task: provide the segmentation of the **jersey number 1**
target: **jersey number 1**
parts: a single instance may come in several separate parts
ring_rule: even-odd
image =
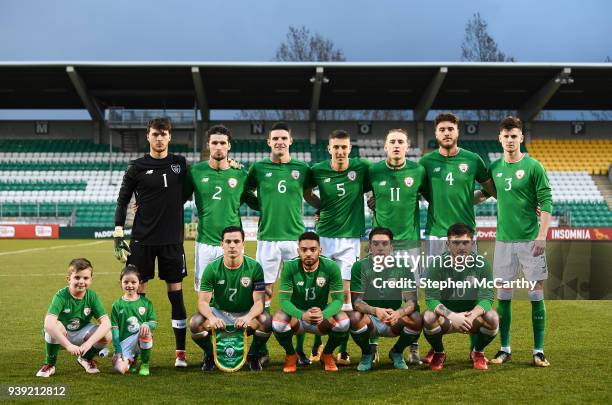
[[[167,174],[165,173],[162,174],[164,181],[164,188],[167,188],[168,187],[167,182]]]

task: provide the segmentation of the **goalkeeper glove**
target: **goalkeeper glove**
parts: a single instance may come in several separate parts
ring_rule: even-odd
[[[123,263],[125,263],[128,257],[131,253],[130,249],[127,243],[123,240],[124,234],[123,228],[118,226],[119,227],[115,227],[115,231],[113,232],[114,244],[114,252],[116,259]]]

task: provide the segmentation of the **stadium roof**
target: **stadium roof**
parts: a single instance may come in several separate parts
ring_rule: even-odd
[[[524,118],[532,117],[542,108],[553,110],[587,110],[612,109],[612,63],[408,63],[296,62],[94,62],[0,62],[0,109],[74,109],[87,108],[94,119],[99,119],[101,110],[108,107],[122,107],[132,109],[188,109],[198,107],[207,118],[210,109],[305,109],[315,113],[319,109],[413,109],[416,117],[423,119],[429,109],[518,109]]]

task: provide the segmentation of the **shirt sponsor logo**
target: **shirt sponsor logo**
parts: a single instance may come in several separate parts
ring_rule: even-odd
[[[242,277],[240,280],[242,286],[245,287],[249,287],[251,284],[251,278],[249,277]]]
[[[354,171],[350,171],[347,175],[347,176],[350,181],[354,181],[356,178],[356,172]]]
[[[145,174],[148,175],[152,174],[153,172],[153,170],[147,170]]]
[[[237,179],[233,178],[229,178],[228,181],[229,186],[232,188],[236,187],[237,183],[238,183]]]
[[[411,177],[407,177],[404,179],[404,183],[405,183],[407,187],[411,187],[414,183],[414,179]]]
[[[208,177],[204,177],[203,179],[202,177],[202,182],[206,183],[209,182],[209,178]]]
[[[83,312],[85,316],[89,316],[91,313],[91,308],[87,307],[85,308],[84,308]]]
[[[324,277],[318,277],[317,276],[316,283],[318,287],[322,287],[325,286],[326,282],[326,278]]]
[[[295,178],[293,179],[298,180],[300,176],[300,172],[297,170],[292,170],[291,173],[292,178]]]
[[[171,167],[172,171],[176,174],[180,174],[181,170],[181,166],[178,164],[172,164]]]
[[[272,177],[272,173],[271,172],[267,172],[265,175],[265,177]]]
[[[142,306],[141,305],[138,309],[138,313],[141,315],[144,315],[146,311],[146,308]]]
[[[469,169],[469,165],[465,163],[459,164],[459,169],[462,173],[466,173]]]
[[[220,285],[221,285],[225,284],[225,280],[218,280],[217,284]]]
[[[525,171],[521,169],[521,170],[516,171],[516,173],[515,174],[518,179],[520,179],[524,176],[525,172]]]

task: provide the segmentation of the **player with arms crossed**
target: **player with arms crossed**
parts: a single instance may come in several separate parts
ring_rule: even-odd
[[[260,211],[258,227],[256,261],[262,265],[266,286],[266,300],[265,307],[268,312],[273,292],[273,285],[277,280],[280,267],[282,262],[296,257],[298,246],[297,239],[305,230],[303,219],[303,198],[315,207],[318,207],[318,198],[312,194],[311,173],[307,163],[291,158],[289,147],[293,142],[290,128],[286,123],[278,122],[273,124],[267,138],[267,143],[271,150],[270,158],[264,159],[255,163],[250,167],[247,180],[247,190],[256,190]],[[310,362],[303,352],[303,346],[300,355],[300,364],[309,364]],[[266,363],[268,359],[267,348],[263,348],[262,362]]]
[[[454,224],[449,229],[447,235],[448,252],[436,258],[435,264],[428,269],[427,280],[432,284],[425,289],[425,297],[427,309],[423,315],[425,337],[432,346],[434,354],[429,364],[431,370],[442,370],[446,357],[442,340],[444,334],[459,332],[474,335],[474,347],[471,353],[473,368],[481,370],[489,369],[483,350],[496,336],[498,329],[498,315],[492,307],[493,301],[493,289],[485,286],[475,285],[475,282],[492,281],[490,265],[482,256],[476,256],[472,251],[474,242],[472,229],[464,224]],[[435,285],[436,282],[449,282],[462,283],[444,287]]]
[[[349,326],[349,317],[341,310],[344,298],[341,275],[339,266],[332,260],[320,256],[321,249],[318,235],[313,232],[305,232],[299,238],[299,257],[284,263],[280,285],[280,310],[275,313],[273,319],[273,325],[274,333],[279,343],[287,351],[283,371],[287,373],[295,372],[298,358],[292,343],[293,334],[313,333],[317,335],[330,335],[321,355],[321,361],[326,371],[334,371],[338,370],[333,358],[333,352],[346,336]],[[331,295],[331,302],[327,301]]]
[[[183,247],[184,233],[184,187],[188,167],[185,158],[168,152],[168,146],[171,140],[171,122],[166,118],[155,118],[148,123],[146,135],[150,150],[144,157],[131,161],[124,175],[117,202],[114,237],[115,241],[115,255],[118,260],[134,265],[139,269],[142,280],[139,289],[140,295],[145,295],[146,283],[155,277],[155,260],[157,259],[159,278],[165,281],[167,286],[167,295],[171,305],[172,326],[175,337],[175,367],[187,367],[185,347],[186,335],[186,314],[182,290],[182,280],[187,274],[185,256]],[[124,227],[128,205],[134,193],[138,209],[135,215],[129,248],[124,241]]]
[[[351,289],[354,311],[349,314],[351,325],[351,335],[362,351],[362,358],[356,370],[361,371],[369,371],[372,367],[373,355],[369,341],[370,336],[399,337],[389,353],[389,357],[396,369],[408,369],[402,353],[406,347],[417,342],[422,328],[422,317],[418,310],[417,297],[417,291],[414,274],[408,269],[394,266],[388,267],[383,265],[384,258],[392,254],[393,233],[388,228],[377,227],[371,230],[369,237],[370,256],[358,261],[352,266]],[[387,287],[380,284],[384,282],[391,282],[403,281],[411,279],[415,283],[412,287],[408,286],[402,289]],[[418,355],[414,362],[419,363]],[[382,266],[382,270],[376,266]]]
[[[350,295],[351,268],[360,255],[360,238],[365,234],[364,191],[364,187],[367,183],[368,161],[360,158],[348,158],[352,147],[349,133],[343,130],[335,130],[330,134],[328,148],[331,158],[311,167],[313,186],[319,189],[319,218],[315,229],[320,238],[322,255],[333,260],[340,266],[345,297],[342,311],[352,311]],[[347,351],[347,342],[343,342],[339,348],[337,363],[343,365],[350,365],[350,357]],[[315,343],[313,350],[313,359],[320,355]]]
[[[210,371],[214,369],[214,362],[212,348],[209,342],[203,338],[214,329],[223,329],[228,325],[233,324],[236,329],[247,329],[247,334],[254,334],[253,341],[248,354],[249,367],[251,371],[262,371],[262,366],[259,357],[260,349],[265,345],[271,334],[271,316],[264,312],[265,288],[263,270],[258,262],[249,257],[244,255],[244,232],[241,227],[229,226],[222,231],[222,244],[224,255],[209,263],[204,271],[198,296],[198,313],[190,318],[190,329],[193,340],[206,352],[205,362],[202,367],[202,371]]]
[[[494,276],[509,282],[518,278],[521,270],[528,281],[537,281],[534,289],[527,292],[532,305],[532,321],[534,341],[533,364],[538,367],[546,367],[550,365],[543,352],[546,323],[546,308],[544,303],[543,284],[548,277],[545,249],[546,240],[552,212],[552,199],[551,188],[544,168],[538,161],[520,151],[520,145],[523,141],[522,122],[517,118],[510,116],[501,121],[499,139],[504,151],[504,156],[491,164],[490,172],[497,189],[497,232],[494,261]],[[510,330],[512,316],[511,305],[513,289],[498,289],[498,309],[500,320],[501,349],[490,362],[496,364],[501,364],[511,359]],[[536,210],[539,206],[541,210],[539,226]]]
[[[413,258],[420,259],[420,229],[419,192],[423,191],[426,181],[425,169],[421,165],[406,159],[406,155],[410,145],[407,131],[403,129],[390,129],[386,135],[384,149],[387,155],[386,160],[370,165],[368,176],[375,202],[373,223],[375,227],[383,227],[391,230],[393,237],[393,249],[397,252],[404,253]],[[420,363],[418,351],[418,336],[410,346],[409,363]],[[406,270],[416,274],[419,270],[418,266],[415,268]]]

